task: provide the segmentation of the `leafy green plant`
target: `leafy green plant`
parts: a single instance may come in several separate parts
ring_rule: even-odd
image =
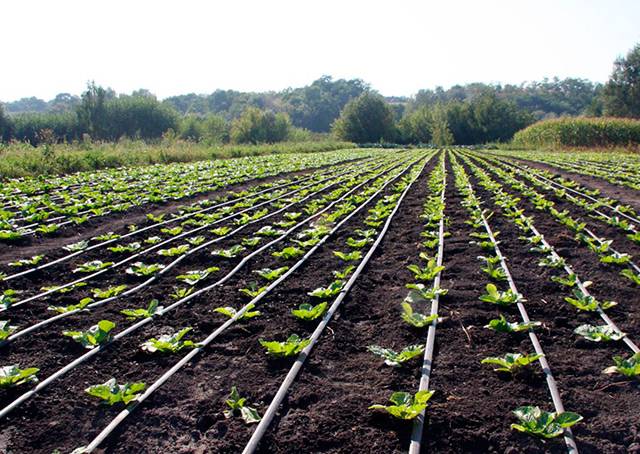
[[[217,256],[229,259],[237,257],[240,253],[246,250],[246,248],[240,244],[236,244],[227,249],[217,249],[211,252],[211,254]]]
[[[118,385],[115,378],[113,378],[104,383],[91,386],[85,389],[86,393],[94,397],[100,398],[106,404],[113,405],[121,402],[126,405],[130,402],[137,399],[142,391],[146,388],[146,384],[143,382],[129,383],[128,382],[121,385]]]
[[[580,289],[574,289],[573,294],[575,298],[565,297],[565,301],[569,303],[580,310],[593,312],[598,310],[598,308],[605,310],[617,305],[617,303],[613,301],[608,301],[600,302],[596,300],[593,296],[584,294]]]
[[[159,272],[165,268],[165,266],[161,264],[156,263],[152,264],[146,264],[142,262],[136,262],[126,269],[126,273],[140,277],[146,277],[151,276]]]
[[[183,232],[183,228],[179,226],[177,226],[173,228],[162,228],[160,232],[169,236],[176,236]]]
[[[293,309],[291,312],[293,316],[301,320],[308,321],[314,320],[323,315],[327,308],[327,302],[323,302],[315,306],[308,303],[304,303],[300,305],[298,309]]]
[[[182,255],[186,253],[190,248],[191,247],[187,244],[183,244],[178,246],[166,249],[161,249],[156,253],[159,255],[168,257],[172,257]]]
[[[59,230],[60,226],[54,223],[50,223],[52,224],[41,225],[36,228],[35,231],[47,235],[54,233]]]
[[[239,413],[246,424],[257,423],[262,419],[255,408],[245,405],[247,400],[246,398],[241,397],[237,390],[236,386],[233,386],[229,397],[225,402],[230,409],[224,411],[224,416],[228,419]]]
[[[152,338],[148,340],[141,345],[142,350],[150,353],[154,353],[158,352],[163,353],[176,353],[186,348],[192,348],[197,347],[200,345],[190,340],[181,340],[185,335],[193,329],[191,327],[187,327],[173,334],[162,335],[158,338]]]
[[[618,373],[630,378],[640,378],[640,353],[635,353],[634,355],[627,359],[616,355],[613,359],[615,365],[611,366],[604,370],[604,373],[611,374]]]
[[[614,252],[614,253],[600,257],[600,261],[603,263],[608,264],[623,265],[627,264],[631,261],[631,257],[629,254],[623,253]]]
[[[151,317],[159,312],[163,310],[163,306],[159,306],[159,302],[157,299],[153,299],[146,308],[128,309],[121,310],[120,313],[124,315],[129,319],[147,318]]]
[[[251,311],[255,308],[255,304],[251,303],[247,305],[246,311],[238,318],[238,321],[242,321],[262,315],[260,311]],[[214,309],[214,312],[220,313],[227,316],[227,317],[231,318],[235,317],[238,312],[232,307],[228,306],[226,307],[219,307]]]
[[[564,412],[559,414],[542,410],[536,406],[523,406],[518,408],[513,412],[519,420],[520,424],[511,424],[511,428],[527,434],[546,439],[558,437],[564,433],[564,429],[572,426],[583,419],[582,416],[572,412]]]
[[[180,299],[184,298],[188,296],[193,293],[194,289],[193,287],[187,287],[189,288],[183,287],[184,288],[178,287],[174,287],[174,290],[170,297],[177,300]]]
[[[433,391],[422,390],[424,391],[418,391],[415,395],[405,392],[395,392],[390,396],[389,401],[394,405],[387,405],[375,404],[370,406],[369,409],[379,409],[387,411],[388,413],[397,418],[405,420],[409,420],[413,419],[422,413],[426,408],[430,399],[434,393]]]
[[[423,284],[417,283],[419,284],[411,283],[405,285],[408,288],[415,291],[420,297],[426,300],[430,300],[435,299],[436,295],[446,295],[449,290],[431,286],[427,287]],[[414,300],[416,299],[410,292],[411,299]]]
[[[78,267],[73,270],[74,273],[87,273],[96,272],[109,267],[113,265],[113,262],[103,262],[100,260],[92,260],[94,261],[87,262],[78,266]]]
[[[264,226],[256,232],[256,235],[268,237],[273,237],[278,236],[285,232],[275,229],[271,226]]]
[[[107,233],[92,237],[92,240],[103,242],[119,238],[122,236],[113,232],[107,232]]]
[[[484,327],[486,328],[494,330],[498,332],[508,333],[528,331],[537,327],[543,326],[541,322],[535,322],[535,321],[524,323],[526,322],[513,322],[515,323],[510,322],[501,314],[499,319],[493,319]]]
[[[626,269],[622,271],[619,273],[623,276],[628,278],[631,282],[637,286],[640,286],[640,274],[636,274],[633,269]]]
[[[328,299],[336,295],[341,292],[343,285],[344,287],[344,282],[340,280],[336,280],[331,283],[328,287],[321,287],[317,288],[311,292],[308,293],[308,295],[321,299]]]
[[[397,367],[410,360],[420,355],[424,352],[424,345],[410,345],[406,347],[399,352],[376,345],[372,345],[367,347],[370,352],[383,358],[386,365]]]
[[[104,290],[98,289],[100,288],[95,288],[91,290],[94,297],[100,299],[104,299],[116,296],[122,293],[127,287],[126,283],[122,285],[112,286]]]
[[[92,298],[87,297],[82,299],[79,303],[65,306],[48,306],[48,310],[56,312],[61,314],[74,311],[83,309],[94,301]]]
[[[256,297],[262,293],[267,289],[267,286],[263,286],[259,287],[256,282],[250,282],[247,288],[242,288],[238,291],[252,298]]]
[[[126,245],[118,245],[106,248],[110,251],[116,253],[126,253],[133,252],[141,248],[141,244],[138,242],[133,242]]]
[[[43,255],[35,255],[28,259],[21,259],[14,261],[8,263],[9,266],[16,267],[21,267],[29,265],[34,266],[38,264],[42,261],[45,256]]]
[[[197,235],[199,236],[190,237],[185,240],[189,243],[189,244],[193,246],[197,246],[202,244],[205,242],[206,238],[201,235]]]
[[[566,260],[554,254],[549,254],[541,259],[537,265],[544,267],[557,268],[555,269],[564,267],[566,264]]]
[[[338,251],[333,251],[334,255],[340,259],[344,261],[352,261],[359,260],[363,257],[361,252],[356,250],[348,253],[346,253]]]
[[[355,249],[360,249],[362,248],[373,241],[373,240],[367,238],[359,239],[355,239],[351,237],[348,237],[346,241],[347,246],[348,246]]]
[[[81,240],[81,241],[64,246],[63,249],[70,252],[77,252],[85,250],[88,247],[89,243],[87,240]]]
[[[185,283],[192,286],[196,284],[210,276],[210,274],[219,270],[219,267],[210,267],[204,270],[191,270],[184,274],[176,276],[176,279]]]
[[[522,368],[527,366],[534,362],[543,356],[542,354],[537,354],[525,355],[518,353],[508,353],[503,357],[489,357],[485,358],[480,362],[483,364],[489,364],[499,366],[493,370],[499,372],[507,372],[513,374]]]
[[[145,244],[149,244],[151,245],[156,244],[162,241],[162,240],[160,237],[156,236],[153,236],[146,238],[144,241]]]
[[[595,326],[588,324],[583,324],[575,329],[573,333],[580,335],[586,339],[594,342],[609,341],[616,341],[622,339],[626,334],[618,331],[608,325]]]
[[[265,268],[257,270],[253,272],[268,281],[274,281],[287,271],[289,268],[288,266],[284,266],[275,269]]]
[[[438,319],[438,314],[428,315],[422,314],[414,311],[414,310],[410,303],[406,301],[401,303],[402,309],[401,317],[404,321],[410,325],[418,328],[422,328],[431,324],[434,320]]]
[[[275,358],[279,358],[288,357],[299,353],[310,343],[310,339],[302,339],[296,334],[291,334],[285,342],[259,340],[260,344],[265,348],[267,354]]]
[[[18,365],[0,366],[0,389],[4,389],[28,383],[36,383],[38,380],[36,376],[40,369],[36,368],[32,368],[20,369]]]
[[[259,237],[249,237],[251,238],[246,238],[242,239],[241,243],[243,246],[252,247],[256,246],[261,240],[261,238]]]
[[[502,306],[508,306],[520,302],[524,300],[521,294],[515,293],[511,290],[502,291],[498,291],[497,287],[493,284],[486,284],[486,291],[487,293],[479,297],[480,301],[496,304]]]
[[[91,326],[87,331],[63,331],[62,335],[70,337],[75,341],[79,343],[87,349],[91,349],[104,344],[111,340],[111,332],[116,325],[112,322],[107,320],[101,320],[98,324]]]
[[[293,246],[289,246],[279,251],[273,252],[272,255],[278,258],[283,258],[281,259],[289,260],[304,255],[304,250]]]
[[[17,330],[17,326],[11,326],[9,321],[4,320],[0,320],[0,342],[5,340],[13,333]]]
[[[333,271],[332,273],[335,278],[339,280],[345,280],[353,271],[356,268],[355,265],[348,265],[344,270],[340,271]]]
[[[69,293],[78,288],[83,287],[89,285],[85,282],[77,282],[66,287],[56,286],[49,286],[41,287],[41,291],[46,292],[53,291],[57,293],[64,294]]]
[[[413,264],[406,267],[414,274],[414,276],[416,279],[424,282],[431,281],[442,271],[446,268],[446,267],[438,265],[435,259],[430,259],[425,267],[421,267],[417,265]]]
[[[562,285],[570,288],[574,287],[577,283],[577,277],[574,273],[570,273],[566,278],[562,276],[552,276],[551,279],[552,281]]]
[[[222,226],[222,227],[215,228],[210,230],[210,232],[217,236],[223,236],[225,235],[231,231],[231,227],[226,226]]]
[[[504,270],[501,266],[497,266],[492,262],[487,262],[485,267],[482,267],[481,270],[487,274],[490,278],[496,281],[503,281],[507,280],[507,276]]]
[[[0,309],[5,310],[7,310],[16,300],[15,296],[19,292],[11,289],[6,289],[0,296]]]

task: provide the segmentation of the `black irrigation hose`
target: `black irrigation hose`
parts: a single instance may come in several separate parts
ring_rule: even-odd
[[[429,390],[430,374],[432,369],[436,330],[438,321],[436,317],[428,327],[427,336],[419,386],[419,391]],[[421,443],[423,432],[425,416],[425,410],[423,410],[414,420],[409,449],[409,454],[419,454],[421,450]],[[439,222],[439,238],[437,256],[437,266],[442,266],[444,254],[444,232],[445,220],[443,207],[442,216]],[[443,187],[440,199],[444,208],[446,187],[446,170],[445,165],[446,151],[444,155],[442,163],[443,173]],[[430,316],[437,316],[439,309],[439,293],[436,292],[435,297],[432,301],[430,312]],[[433,289],[436,290],[440,288],[441,272],[438,272],[433,283]]]
[[[195,215],[208,212],[249,198],[253,198],[262,194],[284,188],[292,185],[299,184],[313,178],[318,174],[312,174],[304,178],[294,180],[288,183],[267,188],[258,192],[235,198],[192,212],[164,221],[147,226],[113,239],[101,242],[88,247],[82,251],[78,251],[42,265],[3,277],[0,281],[7,281],[37,271],[47,268],[51,266],[65,261],[84,253],[139,234],[143,232],[194,216]],[[373,160],[374,158],[369,159],[365,159],[364,162]],[[335,166],[340,167],[341,163]]]
[[[319,215],[327,211],[369,181],[368,180],[355,187],[320,211],[311,216],[289,229],[280,237],[274,240],[253,252],[247,256],[233,269],[224,277],[217,281],[217,282],[195,292],[177,301],[150,317],[145,318],[130,326],[113,337],[109,343],[100,345],[77,358],[42,381],[32,389],[24,393],[0,410],[0,419],[4,417],[21,404],[29,399],[45,388],[51,383],[76,367],[99,353],[115,342],[151,322],[158,316],[162,315],[184,303],[200,295],[213,288],[223,284],[241,269],[252,257],[269,248],[273,245],[283,240],[300,227],[314,219]],[[384,187],[397,179],[413,165],[418,161],[414,161],[406,169],[386,183]],[[400,164],[394,168],[400,167]]]
[[[248,211],[252,211],[260,207],[271,203],[282,198],[290,196],[307,188],[331,179],[337,177],[354,172],[348,171],[342,174],[322,180],[297,189],[239,211],[217,220],[183,233],[177,235],[149,247],[103,269],[75,280],[49,290],[40,293],[11,304],[7,309],[0,308],[0,313],[51,294],[63,289],[88,280],[128,263],[146,254],[177,240],[194,234],[210,227],[229,220]]]
[[[281,208],[260,218],[251,221],[237,228],[223,236],[215,238],[196,247],[188,251],[167,265],[158,273],[145,281],[126,291],[118,295],[111,297],[89,304],[84,309],[77,309],[59,314],[39,322],[19,331],[15,332],[4,340],[0,342],[1,347],[27,334],[61,319],[93,308],[102,306],[117,299],[133,294],[142,289],[147,287],[185,259],[196,252],[234,235],[251,225],[263,221],[288,209],[294,205],[299,204],[325,191],[340,182],[334,182],[319,190],[306,196],[299,200],[288,204]]]
[[[575,189],[563,185],[536,172],[529,168],[525,168],[510,161],[494,158],[495,160],[500,162],[506,166],[511,166],[523,172],[529,172],[528,174],[533,178],[540,180],[542,180],[548,184],[573,193],[581,197],[589,200],[595,203],[601,204],[605,206],[616,213],[616,215],[622,216],[630,221],[640,225],[640,219],[622,212],[617,207],[610,204],[610,203],[601,201],[587,194]],[[608,218],[612,218],[596,210],[594,211]]]
[[[352,217],[377,197],[387,186],[401,176],[399,174],[374,193],[369,199],[335,226],[324,238],[302,257],[296,264],[283,275],[271,284],[261,294],[254,298],[222,325],[212,332],[206,339],[199,343],[199,346],[192,350],[166,372],[132,403],[120,413],[85,447],[81,448],[83,453],[89,453],[96,449],[137,407],[176,373],[202,351],[225,330],[239,319],[250,307],[258,302],[270,291],[289,276],[308,259],[320,246]],[[408,166],[404,173],[416,163],[414,162]],[[344,289],[340,294],[346,293]],[[427,165],[428,159],[423,166]],[[366,256],[363,260],[368,260]]]
[[[408,186],[404,190],[386,221],[379,235],[352,275],[319,323],[310,338],[310,342],[302,351],[288,373],[244,449],[242,454],[249,454],[254,453],[276,414],[289,389],[293,383],[314,346],[318,341],[325,328],[360,275],[384,238],[395,215],[405,197],[419,176],[423,172],[427,162],[425,163]]]

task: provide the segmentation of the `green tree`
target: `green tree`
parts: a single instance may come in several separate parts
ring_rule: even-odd
[[[638,44],[623,58],[619,58],[615,61],[613,72],[603,91],[604,113],[611,116],[640,118],[640,44]]]
[[[5,113],[4,108],[2,104],[0,104],[0,141],[7,141],[10,139],[12,132],[12,124],[11,120]]]
[[[287,140],[291,126],[288,115],[281,113],[276,113],[269,111],[265,111],[254,107],[250,107],[245,110],[241,116],[232,122],[230,134],[231,141],[235,143],[250,143],[254,144],[263,143],[273,143]]]
[[[88,83],[87,90],[81,95],[81,102],[77,109],[78,120],[82,129],[90,134],[94,139],[102,139],[106,138],[107,129],[106,120],[106,109],[105,105],[107,100],[108,94],[107,90],[97,85],[93,81]]]
[[[454,137],[449,128],[449,127],[446,109],[443,105],[439,104],[432,110],[431,121],[431,131],[433,143],[438,146],[443,146],[452,145],[454,142]]]
[[[396,133],[394,118],[394,112],[386,102],[383,97],[377,94],[369,92],[366,92],[347,103],[341,113],[339,118],[335,120],[332,126],[332,132],[340,139],[360,143],[372,143],[382,141],[394,141]]]

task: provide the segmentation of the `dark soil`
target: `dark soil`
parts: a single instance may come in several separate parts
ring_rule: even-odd
[[[420,358],[401,368],[391,368],[365,349],[373,344],[396,349],[426,342],[426,330],[411,329],[399,318],[400,303],[408,292],[404,285],[414,280],[405,266],[419,261],[421,224],[419,218],[428,189],[426,182],[437,161],[433,159],[408,193],[384,239],[308,359],[259,449],[265,453],[312,453],[407,452],[412,424],[366,408],[373,403],[385,403],[392,391],[416,392],[420,378]],[[424,453],[527,453],[566,452],[562,438],[544,442],[509,429],[516,420],[511,411],[521,405],[537,405],[549,411],[553,408],[544,376],[537,363],[527,372],[508,378],[479,363],[484,357],[513,352],[531,353],[533,348],[527,334],[507,335],[482,328],[502,312],[511,322],[519,319],[516,307],[500,309],[478,300],[488,282],[476,257],[483,254],[470,240],[471,227],[463,222],[468,218],[454,185],[452,170],[449,165],[445,213],[449,219],[441,286],[450,290],[440,301],[442,322],[438,324],[431,387],[436,392],[429,405],[422,444]],[[234,325],[148,399],[107,440],[98,452],[119,453],[235,453],[241,451],[256,426],[246,426],[240,418],[224,418],[225,400],[234,385],[262,415],[293,361],[268,359],[257,339],[282,340],[292,333],[308,337],[316,323],[302,323],[290,316],[290,310],[311,299],[306,292],[332,282],[331,271],[346,267],[333,254],[333,250],[348,250],[344,241],[363,225],[366,209],[356,215],[290,277],[259,302],[262,316]],[[640,451],[640,388],[637,383],[602,373],[614,355],[629,356],[624,344],[593,345],[577,338],[572,329],[584,323],[602,324],[596,315],[580,313],[562,299],[569,293],[551,280],[552,271],[538,266],[539,256],[529,250],[516,226],[494,205],[490,194],[472,181],[486,208],[495,212],[489,224],[499,232],[500,245],[531,318],[545,324],[537,332],[567,409],[585,417],[573,430],[581,453],[624,453]],[[115,377],[120,381],[154,381],[177,360],[176,356],[153,356],[142,353],[138,346],[146,339],[187,326],[194,327],[188,338],[200,340],[226,319],[211,310],[221,305],[238,307],[248,300],[236,290],[259,279],[250,270],[283,265],[267,252],[259,255],[234,279],[120,341],[14,411],[0,427],[0,444],[8,453],[70,451],[94,437],[121,409],[101,406],[83,392],[86,387]],[[594,296],[620,302],[608,313],[634,340],[640,332],[640,310],[635,303],[640,292],[619,275],[617,269],[599,263],[592,252],[575,242],[571,233],[545,213],[534,210],[526,199],[520,203],[526,215],[534,215],[535,225],[584,280],[592,280]],[[43,339],[10,347],[4,361],[38,359],[45,362],[49,372],[84,351],[56,332],[68,325],[56,324],[56,330],[43,331]],[[95,316],[113,317],[122,307],[137,307],[153,296],[166,295],[172,285],[159,283],[151,292],[97,311]],[[207,255],[199,256],[175,273],[221,263]],[[0,405],[5,405],[19,393],[1,391]],[[603,230],[618,243],[622,235],[617,231]]]

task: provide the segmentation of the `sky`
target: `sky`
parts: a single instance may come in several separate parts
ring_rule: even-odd
[[[640,0],[321,0],[3,0],[0,4],[0,100],[7,102],[32,95],[47,100],[62,92],[80,94],[90,80],[124,94],[145,87],[160,98],[189,93],[210,93],[219,88],[243,91],[266,91],[305,86],[324,74],[339,78],[362,78],[383,95],[411,96],[420,89],[474,82],[497,83],[518,83],[550,77],[577,77],[606,82],[616,58],[625,55],[640,39]]]

